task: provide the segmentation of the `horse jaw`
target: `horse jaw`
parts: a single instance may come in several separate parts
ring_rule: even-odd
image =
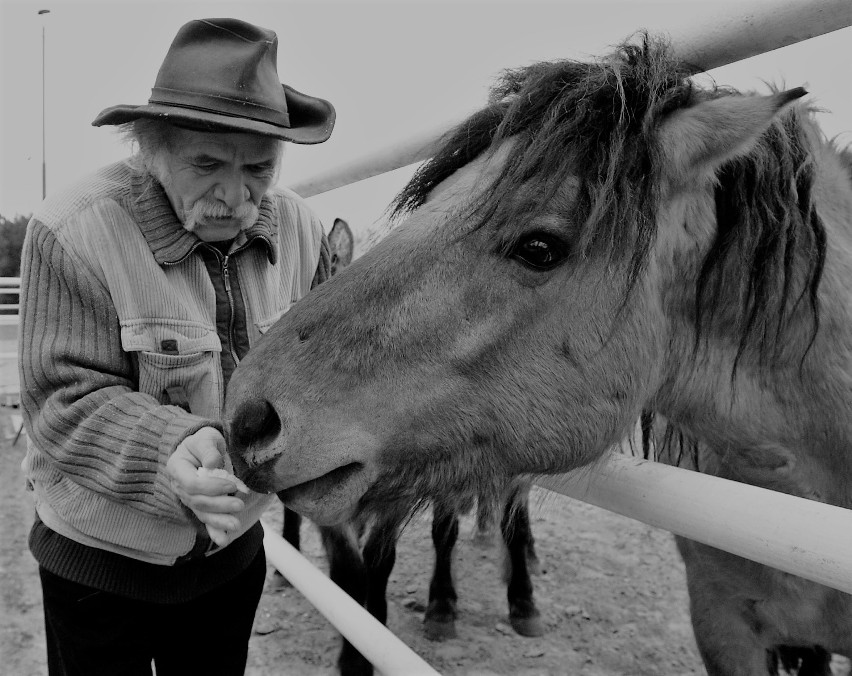
[[[336,468],[314,479],[302,482],[276,492],[278,497],[286,506],[311,520],[319,526],[332,526],[354,519],[359,509],[359,502],[374,479],[370,478],[371,472],[358,463],[352,463]]]

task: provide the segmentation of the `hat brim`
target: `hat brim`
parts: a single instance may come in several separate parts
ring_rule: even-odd
[[[144,118],[160,119],[202,131],[251,133],[275,138],[299,144],[315,144],[324,142],[331,136],[337,114],[331,103],[323,99],[306,95],[282,83],[286,95],[290,127],[285,127],[254,119],[222,114],[213,111],[160,104],[130,105],[117,105],[103,110],[92,122],[92,126],[118,125]]]

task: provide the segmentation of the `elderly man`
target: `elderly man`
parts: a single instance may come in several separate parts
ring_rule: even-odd
[[[294,193],[274,187],[285,141],[308,144],[326,141],[334,125],[333,105],[280,83],[277,72],[277,36],[271,31],[232,19],[193,20],[180,29],[164,61],[147,105],[118,105],[100,113],[93,125],[116,125],[139,146],[133,158],[104,168],[69,190],[48,199],[30,221],[23,255],[20,354],[23,411],[30,444],[23,466],[37,509],[29,543],[41,573],[50,674],[151,674],[152,661],[158,674],[243,674],[254,615],[262,591],[266,570],[259,517],[269,498],[250,493],[228,470],[220,417],[225,389],[238,360],[288,308],[328,274],[328,248],[320,221]]]

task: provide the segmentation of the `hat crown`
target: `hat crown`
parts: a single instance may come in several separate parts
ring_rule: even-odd
[[[234,19],[196,19],[181,27],[171,45],[159,71],[147,105],[117,105],[103,110],[91,123],[95,126],[122,124],[141,118],[158,119],[203,131],[252,133],[303,144],[321,143],[328,139],[333,129],[336,116],[333,105],[327,100],[305,94],[279,81],[277,70],[277,36],[274,31]]]
[[[289,126],[287,99],[277,73],[277,36],[275,32],[234,19],[203,19],[188,22],[178,32],[160,69],[148,103],[176,105],[244,117],[283,126]]]

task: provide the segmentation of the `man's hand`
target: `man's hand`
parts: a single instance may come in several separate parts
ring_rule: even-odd
[[[243,500],[233,495],[239,491],[246,492],[245,486],[235,477],[223,478],[220,471],[213,473],[204,470],[216,470],[225,467],[226,443],[220,432],[213,427],[204,427],[186,438],[179,444],[167,463],[173,489],[180,500],[205,526],[212,540],[219,546],[225,546],[239,530],[241,525],[237,514],[245,508]]]

